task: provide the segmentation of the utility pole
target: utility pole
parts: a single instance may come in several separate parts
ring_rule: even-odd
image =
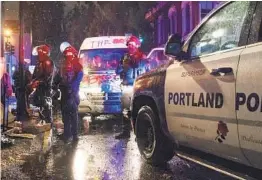
[[[19,83],[19,94],[17,100],[17,120],[20,121],[24,121],[28,120],[26,105],[26,101],[25,90],[26,90],[25,83],[24,63],[24,49],[23,44],[24,26],[24,5],[23,7],[24,2],[20,0],[19,5],[19,20],[20,24],[19,43]]]
[[[4,14],[5,10],[4,7],[4,3],[5,2],[1,1],[1,58],[4,58]]]
[[[5,11],[4,6],[4,2],[1,2],[1,14],[2,12],[1,17],[1,57],[0,57],[2,62],[0,63],[4,63],[4,11]],[[3,108],[4,110],[2,115],[1,113],[1,118],[3,118],[2,131],[3,133],[6,129],[7,131],[8,124],[7,126],[8,120],[8,114],[5,95],[5,89],[4,92],[2,92],[4,95],[4,99]],[[2,76],[2,73],[5,73],[3,72],[1,72],[1,75]],[[3,64],[3,66],[7,66],[4,64]],[[0,71],[4,71],[2,70],[0,70]],[[0,78],[3,78],[1,77]]]

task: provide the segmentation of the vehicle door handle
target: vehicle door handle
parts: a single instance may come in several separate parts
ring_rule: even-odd
[[[233,69],[230,67],[223,67],[216,69],[211,69],[213,70],[209,73],[214,76],[219,76],[223,75],[232,74],[233,73]]]

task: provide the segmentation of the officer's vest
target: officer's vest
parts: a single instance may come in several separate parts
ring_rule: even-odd
[[[132,59],[132,58],[129,54],[125,54],[122,61],[123,69],[123,70],[125,74],[125,78],[129,78],[136,79],[139,75],[143,74],[146,70],[145,71],[145,66],[143,62],[142,63],[142,59],[138,60],[136,60]]]

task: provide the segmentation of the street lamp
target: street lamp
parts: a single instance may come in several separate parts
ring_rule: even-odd
[[[8,39],[12,34],[12,30],[10,29],[6,29],[4,30],[4,34]]]
[[[9,38],[10,38],[12,34],[12,30],[8,28],[6,29],[4,29],[4,34],[3,32],[4,36],[5,38],[6,36],[6,44],[7,44],[11,43],[9,42]]]
[[[12,73],[11,68],[12,64],[11,55],[14,53],[12,53],[13,51],[11,50],[14,50],[14,45],[13,47],[9,41],[9,38],[11,38],[12,32],[12,30],[8,28],[6,28],[3,30],[3,34],[6,39],[5,42],[5,51],[7,54],[6,53],[7,58],[6,56],[7,62],[6,60],[7,71],[8,73]]]

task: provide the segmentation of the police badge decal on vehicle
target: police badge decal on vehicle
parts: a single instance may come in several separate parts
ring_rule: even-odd
[[[214,139],[217,141],[220,143],[221,143],[225,140],[226,140],[227,133],[229,132],[229,131],[226,124],[222,121],[219,121],[217,131],[217,137]]]

